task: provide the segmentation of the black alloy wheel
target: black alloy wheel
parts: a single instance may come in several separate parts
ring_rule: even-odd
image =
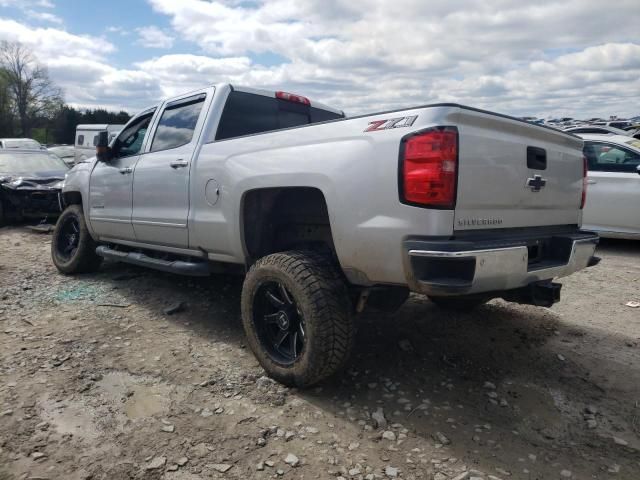
[[[60,272],[65,274],[86,273],[97,271],[103,259],[95,253],[97,245],[92,238],[85,221],[82,205],[74,204],[68,206],[59,217],[55,227],[51,244],[51,254],[53,263]]]
[[[249,347],[269,376],[286,385],[293,387],[309,387],[327,378],[338,371],[346,362],[352,347],[355,329],[352,314],[352,306],[347,285],[332,258],[312,251],[287,251],[270,254],[257,260],[251,267],[244,280],[241,301],[242,321]]]
[[[254,300],[253,319],[259,340],[271,358],[278,363],[285,365],[291,365],[302,353],[305,346],[305,326],[303,316],[292,295],[283,284],[278,281],[269,281],[261,285]]]
[[[78,219],[75,217],[70,216],[63,219],[63,221],[57,233],[58,237],[56,244],[57,253],[62,259],[67,260],[71,259],[75,254],[78,248],[80,240],[80,225]]]

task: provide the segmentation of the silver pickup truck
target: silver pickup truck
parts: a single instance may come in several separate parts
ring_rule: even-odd
[[[135,115],[108,147],[105,137],[98,142],[97,157],[76,166],[67,175],[62,194],[65,209],[56,226],[52,244],[53,263],[64,274],[94,271],[104,258],[186,275],[206,275],[224,270],[246,274],[242,294],[242,321],[251,349],[269,374],[287,385],[308,386],[328,377],[344,364],[352,345],[355,314],[364,308],[397,309],[412,291],[426,295],[442,308],[471,308],[497,297],[516,302],[549,307],[559,299],[560,285],[551,281],[594,264],[597,235],[580,230],[586,175],[581,138],[498,114],[454,104],[439,104],[348,118],[342,112],[291,93],[263,91],[222,84],[169,99]]]

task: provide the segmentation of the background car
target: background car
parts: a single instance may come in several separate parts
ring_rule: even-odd
[[[625,136],[612,135],[580,134],[585,141],[584,153],[588,163],[588,180],[587,199],[583,214],[583,229],[598,232],[601,237],[640,239],[640,140]]]
[[[632,125],[632,122],[627,120],[614,120],[610,121],[596,122],[592,123],[595,125],[602,126],[607,126],[616,128],[621,129],[623,130]]]
[[[0,149],[0,226],[9,221],[19,221],[25,218],[41,218],[57,217],[62,209],[59,196],[68,167],[62,160],[55,155],[43,150]]]
[[[576,126],[563,129],[563,131],[570,133],[577,134],[593,134],[616,135],[629,136],[629,133],[624,130],[604,125],[596,126],[598,125],[584,125],[580,126]]]
[[[0,138],[0,149],[45,149],[40,143],[33,139],[27,138]]]
[[[48,151],[54,154],[60,158],[70,167],[75,164],[75,149],[73,145],[55,145],[47,148]]]

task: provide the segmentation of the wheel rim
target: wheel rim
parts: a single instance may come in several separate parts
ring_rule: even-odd
[[[253,319],[260,343],[273,360],[284,365],[289,365],[295,362],[303,352],[306,342],[306,333],[304,319],[302,314],[289,290],[280,281],[270,281],[262,284],[258,289],[254,298]]]
[[[80,239],[80,227],[78,219],[75,217],[68,217],[64,219],[59,231],[56,246],[57,253],[62,259],[67,260],[71,259],[75,254],[78,248]]]

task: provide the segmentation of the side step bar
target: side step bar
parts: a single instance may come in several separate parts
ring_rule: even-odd
[[[207,261],[166,260],[154,258],[138,252],[127,252],[115,250],[103,245],[97,247],[96,252],[101,257],[113,260],[150,268],[166,272],[190,276],[208,276],[210,273],[209,265]]]

